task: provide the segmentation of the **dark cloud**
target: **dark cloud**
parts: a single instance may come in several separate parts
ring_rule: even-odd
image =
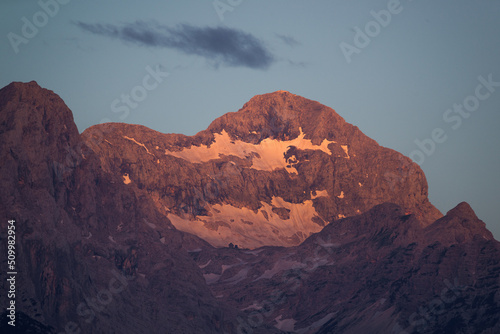
[[[276,34],[276,36],[280,39],[286,44],[291,47],[293,47],[301,44],[294,38],[290,36],[286,35]]]
[[[143,46],[160,47],[176,49],[187,54],[202,56],[219,65],[247,67],[257,69],[267,69],[276,59],[269,50],[264,46],[263,42],[251,34],[238,30],[225,27],[197,27],[186,24],[170,27],[153,22],[138,21],[120,26],[108,24],[92,24],[77,22],[77,26],[86,31],[95,34],[102,35]]]

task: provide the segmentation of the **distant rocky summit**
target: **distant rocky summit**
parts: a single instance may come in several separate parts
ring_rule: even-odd
[[[227,114],[215,120],[207,129],[191,137],[180,135],[158,133],[142,126],[114,123],[96,125],[83,132],[82,139],[99,157],[106,172],[123,176],[123,181],[130,187],[144,190],[154,201],[157,208],[177,229],[197,235],[215,246],[226,246],[231,242],[247,248],[254,248],[266,245],[294,246],[299,244],[312,234],[318,232],[330,221],[359,214],[378,204],[389,202],[397,203],[417,216],[425,226],[442,216],[428,200],[426,179],[420,167],[399,153],[380,146],[373,140],[365,136],[358,128],[347,123],[332,109],[318,103],[284,91],[254,97],[237,112]]]

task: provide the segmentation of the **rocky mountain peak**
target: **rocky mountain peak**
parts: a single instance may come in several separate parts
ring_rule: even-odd
[[[84,140],[100,158],[103,166],[113,174],[123,175],[129,187],[143,189],[154,197],[159,210],[179,229],[197,235],[216,246],[225,246],[231,243],[250,248],[266,245],[297,245],[335,219],[356,215],[384,202],[392,202],[413,213],[425,226],[443,215],[428,202],[426,178],[420,168],[409,159],[394,151],[380,146],[354,126],[346,122],[331,108],[309,99],[286,92],[279,91],[254,97],[238,111],[225,114],[213,121],[207,129],[193,136],[162,134],[137,125],[107,124],[93,126],[83,133]]]
[[[54,173],[60,176],[71,169],[60,166],[71,166],[82,160],[82,142],[71,111],[57,94],[41,87],[34,81],[27,83],[14,82],[0,90],[0,123],[2,127],[0,134],[0,157],[3,162],[12,166],[19,164],[19,169],[8,171],[16,173],[4,176],[7,183],[17,182],[22,185],[29,184],[54,191]],[[25,165],[24,161],[29,161],[31,165]]]
[[[452,217],[456,217],[465,219],[470,220],[479,220],[471,206],[466,202],[462,202],[452,209],[448,211],[446,215]]]
[[[28,83],[18,82],[13,82],[6,86],[1,89],[0,100],[3,105],[7,101],[14,99],[20,101],[24,100],[33,99],[37,95],[41,94],[45,90],[41,87],[40,87],[36,81],[26,82]]]
[[[48,135],[46,139],[49,140],[54,137],[64,136],[68,139],[76,139],[79,135],[78,130],[74,122],[72,113],[61,98],[53,92],[39,86],[34,80],[28,83],[14,82],[5,87],[0,90],[0,101],[1,119],[7,130],[27,131],[34,132],[40,131]],[[41,139],[33,133],[31,136],[24,136],[23,140],[28,140],[34,143]]]
[[[427,233],[432,239],[439,235],[443,242],[447,242],[451,244],[459,242],[460,243],[466,242],[471,240],[475,237],[479,237],[488,240],[494,240],[493,236],[490,231],[488,231],[484,222],[478,218],[473,210],[467,202],[462,202],[452,209],[443,217],[435,222],[427,228],[428,232]]]
[[[347,123],[332,109],[312,100],[284,91],[278,91],[271,93],[257,95],[250,99],[239,111],[228,113],[215,120],[206,130],[212,133],[219,133],[224,129],[232,136],[251,142],[259,142],[267,138],[285,140],[298,137],[301,129],[313,143],[319,143],[324,139],[330,140],[334,139],[345,140],[358,129]]]

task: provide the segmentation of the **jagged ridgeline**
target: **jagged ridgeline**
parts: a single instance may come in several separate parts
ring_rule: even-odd
[[[334,110],[319,103],[284,91],[255,96],[238,111],[226,114],[212,122],[208,128],[191,137],[175,134],[163,134],[141,126],[115,123],[95,125],[82,134],[83,141],[99,156],[106,171],[123,177],[123,182],[132,188],[141,189],[153,199],[157,208],[177,229],[195,234],[215,246],[225,246],[232,243],[248,248],[270,245],[294,246],[299,244],[312,234],[318,232],[332,220],[356,215],[384,202],[396,203],[418,216],[425,226],[442,216],[428,200],[426,179],[419,166],[399,153],[380,146],[354,126],[344,121]]]

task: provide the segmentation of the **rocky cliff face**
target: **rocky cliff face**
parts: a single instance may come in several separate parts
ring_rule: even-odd
[[[57,333],[476,333],[498,333],[500,329],[500,297],[498,293],[500,246],[467,203],[462,203],[443,216],[427,201],[427,185],[422,171],[401,154],[379,146],[329,108],[283,91],[255,97],[238,112],[225,115],[195,136],[165,135],[137,125],[107,124],[92,127],[79,136],[70,111],[58,96],[33,82],[12,84],[0,90],[0,248],[6,249],[7,220],[16,220],[16,332]],[[12,331],[3,310],[0,332]],[[7,291],[7,280],[0,279],[0,291]],[[238,248],[218,247],[230,242],[238,244]],[[7,268],[7,257],[1,256],[0,267]],[[0,295],[1,306],[9,303],[4,293]]]
[[[318,103],[284,91],[254,97],[237,112],[227,114],[217,119],[205,130],[191,137],[159,133],[141,126],[121,124],[104,124],[91,127],[83,133],[83,139],[100,158],[105,170],[116,175],[122,175],[129,187],[143,189],[154,199],[157,207],[178,229],[197,235],[215,246],[225,246],[232,242],[248,249],[266,245],[297,246],[310,235],[321,230],[330,220],[356,215],[384,202],[394,202],[417,215],[425,226],[442,215],[428,201],[426,179],[419,166],[395,151],[382,147],[362,133],[358,128],[347,123],[332,109]]]

